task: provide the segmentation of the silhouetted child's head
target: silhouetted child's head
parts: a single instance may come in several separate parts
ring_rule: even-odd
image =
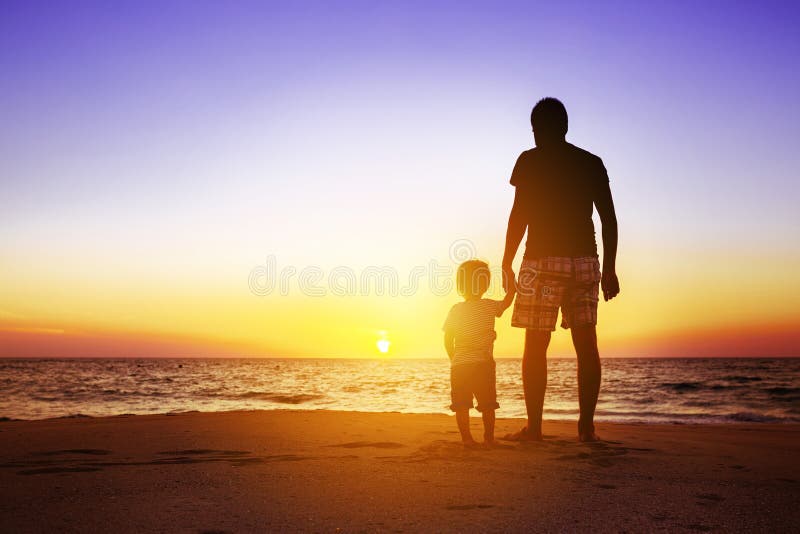
[[[533,109],[531,115],[531,123],[537,145],[546,144],[550,142],[563,140],[568,130],[568,116],[564,104],[557,99],[552,97],[547,97],[540,100]]]
[[[487,263],[477,260],[470,260],[463,263],[458,267],[457,274],[457,288],[459,293],[467,300],[481,297],[488,289],[490,282],[491,274]]]

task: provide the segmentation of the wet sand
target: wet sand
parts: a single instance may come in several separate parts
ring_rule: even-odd
[[[508,444],[494,450],[465,450],[459,442],[452,416],[285,410],[0,422],[0,532],[160,532],[389,531],[393,532],[560,531],[799,531],[800,519],[800,425],[664,425],[600,424],[597,431],[606,441],[595,444],[578,444],[573,423],[547,422],[544,443]],[[520,420],[498,420],[498,435],[520,428]],[[473,434],[481,436],[479,419],[473,419]]]

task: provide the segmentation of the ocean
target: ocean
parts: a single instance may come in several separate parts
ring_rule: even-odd
[[[0,360],[0,420],[207,411],[270,409],[311,409],[419,413],[449,413],[449,362],[445,359],[391,360],[333,359],[4,359]],[[596,420],[600,421],[661,423],[800,422],[800,359],[715,359],[643,358],[639,359],[604,359],[601,391]],[[578,411],[575,358],[549,359],[545,419],[576,420]],[[521,359],[497,359],[498,417],[523,417],[525,413],[520,374]]]

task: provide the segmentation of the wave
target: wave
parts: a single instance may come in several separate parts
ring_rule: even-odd
[[[800,388],[786,387],[773,387],[771,388],[766,388],[764,391],[768,393],[771,401],[781,403],[788,403],[793,406],[797,405],[800,408]]]
[[[647,423],[711,424],[718,423],[793,423],[800,422],[800,417],[785,416],[785,417],[747,412],[742,412],[715,414],[698,412],[689,414],[684,414],[668,412],[629,411],[597,410],[596,414],[599,421],[626,422],[637,421]]]
[[[710,390],[717,391],[739,389],[740,389],[740,386],[735,386],[718,384],[714,384],[709,387]]]
[[[795,396],[800,395],[800,388],[794,387],[771,387],[769,388],[765,388],[764,392],[765,391],[771,395],[780,396]]]
[[[748,386],[749,382],[756,382],[762,379],[752,379],[745,377],[738,377],[742,380],[736,380],[724,377],[717,380],[726,381],[730,383],[718,383],[716,378],[713,383],[709,382],[686,381],[680,382],[665,382],[658,385],[663,389],[668,389],[678,393],[706,390],[715,391],[740,391],[748,387],[755,391],[759,388],[756,385]]]
[[[322,399],[326,395],[312,394],[297,394],[293,395],[287,394],[278,394],[267,392],[250,391],[242,394],[228,396],[232,399],[251,399],[262,400],[282,404],[290,404],[295,405]]]
[[[681,392],[688,391],[692,391],[700,389],[703,385],[698,382],[667,382],[660,385],[663,388],[671,389],[675,391]]]
[[[714,406],[719,405],[720,402],[695,400],[696,401],[686,401],[680,404],[689,407],[708,408]]]
[[[762,381],[764,378],[756,376],[734,375],[729,375],[731,376],[726,376],[722,377],[722,380],[732,381],[735,382],[746,383],[758,381]]]
[[[65,392],[60,396],[33,396],[34,400],[46,402],[73,401],[81,400],[106,402],[111,401],[128,401],[134,399],[141,399],[164,398],[170,399],[182,396],[188,398],[228,400],[232,401],[243,400],[258,400],[281,404],[296,405],[323,399],[326,395],[314,394],[287,394],[259,391],[249,391],[238,394],[215,390],[192,393],[185,392],[177,393],[166,391],[131,391],[106,389],[94,394],[88,393]]]
[[[630,411],[618,410],[596,409],[596,415],[600,416],[604,416],[608,419],[610,417],[639,418],[643,420],[655,419],[660,420],[665,418],[669,418],[678,420],[693,419],[706,415],[702,413],[682,414],[667,412],[645,411]]]
[[[796,420],[796,418],[784,418],[771,416],[763,414],[758,414],[750,412],[738,412],[728,416],[729,419],[736,422],[772,423],[776,423]]]

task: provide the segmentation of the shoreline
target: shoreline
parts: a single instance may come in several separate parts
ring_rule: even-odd
[[[164,416],[172,416],[197,413],[202,414],[219,414],[265,412],[290,412],[303,413],[308,412],[368,414],[388,414],[453,417],[453,413],[433,412],[372,411],[362,410],[347,410],[320,408],[299,408],[279,407],[277,408],[262,408],[207,411],[197,409],[152,413],[127,413],[96,415],[78,413],[34,419],[19,418],[0,416],[0,423],[50,421],[77,419],[97,419],[131,417]],[[656,421],[631,419],[625,420],[603,419],[600,413],[600,418],[595,420],[599,424],[607,425],[708,426],[712,427],[721,426],[752,425],[757,426],[765,425],[784,426],[800,426],[800,421],[790,420],[779,420],[756,414],[752,414],[754,418],[764,417],[771,420],[752,420],[698,421],[696,417],[687,417],[687,421]],[[544,418],[544,422],[561,423],[568,423],[578,418],[577,411],[573,417],[553,418]],[[496,420],[522,420],[522,417],[504,417],[498,416]],[[480,414],[473,410],[470,417],[476,417]]]
[[[577,443],[575,422],[545,421],[543,442],[526,444],[502,443],[492,450],[466,450],[460,443],[453,418],[445,415],[285,409],[10,421],[0,423],[0,531],[18,532],[165,531],[189,532],[328,531],[544,531],[589,530],[604,532],[794,530],[800,522],[800,462],[800,424],[766,424],[690,425],[598,423],[598,433],[605,441],[593,444]],[[496,436],[519,429],[522,420],[498,418]],[[473,434],[480,436],[480,419],[471,418]]]

